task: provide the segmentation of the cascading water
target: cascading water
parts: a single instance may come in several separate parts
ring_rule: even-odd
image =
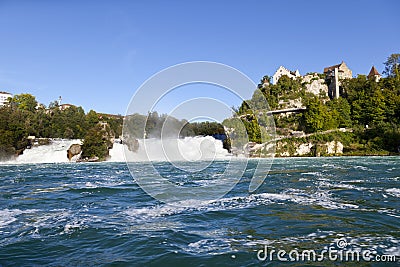
[[[48,145],[34,146],[30,149],[25,149],[22,155],[19,156],[12,160],[4,163],[13,163],[11,164],[20,163],[52,163],[69,162],[67,155],[67,151],[72,144],[81,144],[81,140],[77,139],[71,139],[69,140],[52,140],[51,144]]]
[[[138,151],[134,152],[129,151],[125,145],[121,144],[114,144],[113,148],[110,151],[110,157],[109,161],[119,162],[124,161],[126,157],[128,161],[145,161],[149,160],[154,161],[191,161],[219,159],[225,158],[230,155],[227,150],[224,149],[221,141],[217,140],[210,136],[204,137],[187,137],[183,139],[145,139],[139,140],[139,147]]]
[[[221,141],[217,140],[210,136],[205,137],[187,137],[183,139],[151,139],[139,140],[139,147],[138,151],[134,152],[129,151],[125,145],[116,143],[112,146],[114,147],[109,151],[110,157],[107,161],[118,162],[125,162],[125,152],[128,156],[128,161],[144,161],[148,160],[157,161],[193,161],[219,159],[225,158],[229,156],[228,151],[224,149]],[[20,163],[52,163],[69,162],[67,155],[67,151],[72,144],[81,144],[81,140],[76,139],[70,140],[52,140],[52,143],[48,145],[35,146],[30,149],[25,149],[23,154],[10,161],[2,162],[11,164]],[[74,162],[73,158],[71,161]]]

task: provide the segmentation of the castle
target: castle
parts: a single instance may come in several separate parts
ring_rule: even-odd
[[[341,80],[346,79],[351,79],[353,76],[351,69],[348,67],[344,61],[339,64],[335,65],[324,68],[323,72],[325,75],[325,83],[328,88],[328,94],[331,99],[339,98],[340,92]],[[277,84],[279,78],[285,75],[292,79],[302,78],[303,81],[310,82],[308,78],[309,75],[301,76],[298,70],[294,71],[291,71],[282,66],[280,66],[272,77],[272,84]],[[372,79],[378,82],[381,76],[377,70],[373,65],[368,75],[368,79]],[[315,92],[319,92],[321,90],[314,90]]]
[[[276,84],[278,82],[279,78],[283,76],[284,75],[288,76],[290,78],[294,78],[301,77],[299,72],[298,70],[294,71],[291,71],[282,66],[280,66],[275,73],[272,78],[272,84]]]
[[[326,76],[326,82],[328,85],[329,90],[328,91],[330,99],[339,98],[340,93],[339,90],[340,84],[340,80],[348,78],[351,79],[352,77],[352,71],[349,69],[344,61],[343,61],[339,64],[324,68],[324,73]]]

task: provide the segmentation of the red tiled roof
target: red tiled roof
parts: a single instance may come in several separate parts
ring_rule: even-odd
[[[324,69],[324,73],[328,72],[330,70],[334,70],[335,68],[339,68],[342,63],[328,67],[325,67]]]
[[[380,77],[380,74],[374,66],[373,65],[368,75],[368,77],[379,75]]]

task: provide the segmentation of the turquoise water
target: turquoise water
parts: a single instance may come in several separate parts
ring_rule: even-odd
[[[261,261],[257,256],[257,252],[267,247],[289,251],[311,249],[318,251],[331,247],[337,247],[337,241],[344,238],[347,243],[346,249],[371,251],[372,255],[396,255],[398,261],[384,264],[398,267],[400,250],[400,157],[356,157],[352,158],[298,158],[276,159],[264,184],[255,192],[250,195],[248,187],[254,166],[252,161],[241,180],[232,191],[219,200],[199,202],[193,207],[177,207],[164,204],[147,195],[130,175],[125,163],[0,165],[0,266],[221,266],[274,266],[282,264],[286,266],[300,266],[308,264],[327,266],[337,266],[345,263],[327,259],[317,263],[308,261],[284,263],[275,258]],[[194,175],[176,176],[168,163],[158,163],[158,168],[167,168],[171,179],[183,186],[209,181],[212,174],[227,165],[223,160],[214,163],[202,173]],[[380,265],[375,262],[361,261],[353,265],[369,266]]]

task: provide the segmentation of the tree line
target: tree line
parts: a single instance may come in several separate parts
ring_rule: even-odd
[[[272,110],[279,109],[281,103],[290,100],[300,99],[307,110],[301,114],[274,115],[275,122],[278,134],[287,134],[288,130],[303,131],[307,133],[314,133],[341,128],[350,128],[354,131],[348,135],[347,141],[354,150],[363,149],[369,153],[382,151],[391,152],[400,152],[400,78],[399,74],[400,60],[400,54],[391,54],[384,64],[386,76],[377,81],[373,77],[369,78],[365,75],[359,75],[355,78],[342,80],[340,88],[340,98],[330,100],[326,94],[316,95],[305,91],[305,86],[300,79],[291,79],[286,76],[282,76],[275,85],[265,83],[271,78],[265,75],[260,83],[258,92],[262,92],[263,98],[258,97],[255,93],[251,99],[243,102],[237,110],[236,114],[244,124],[250,141],[261,143],[260,133],[262,129],[259,122],[260,118],[245,116],[253,113],[252,106],[257,110],[262,108],[263,102],[267,99],[269,106]],[[323,78],[323,74],[318,75]]]
[[[28,136],[33,136],[40,138],[84,139],[82,147],[82,157],[86,158],[96,157],[103,161],[108,155],[108,151],[112,146],[111,137],[122,137],[124,117],[120,115],[114,115],[99,113],[91,109],[87,114],[82,107],[71,105],[66,108],[61,108],[57,101],[50,102],[48,109],[42,105],[38,105],[35,96],[26,93],[17,95],[10,99],[8,104],[0,108],[0,160],[5,160],[15,155],[19,155],[29,144]],[[173,117],[155,112],[149,112],[147,115],[135,114],[130,115],[125,118],[125,122],[133,138],[160,138],[162,129],[164,124],[178,131],[178,137],[182,138],[188,136],[224,134],[223,126],[216,122],[206,122],[190,123],[185,120],[179,120]]]
[[[61,109],[56,101],[51,103],[48,109],[38,103],[33,95],[29,94],[19,94],[10,99],[8,104],[0,108],[0,159],[6,159],[16,154],[20,154],[29,144],[28,136],[33,136],[41,138],[55,138],[78,139],[84,139],[91,129],[95,128],[100,121],[107,122],[113,135],[117,136],[121,135],[123,118],[122,116],[109,116],[105,114],[98,113],[92,110],[86,114],[82,107],[77,107],[72,105],[65,109]]]

